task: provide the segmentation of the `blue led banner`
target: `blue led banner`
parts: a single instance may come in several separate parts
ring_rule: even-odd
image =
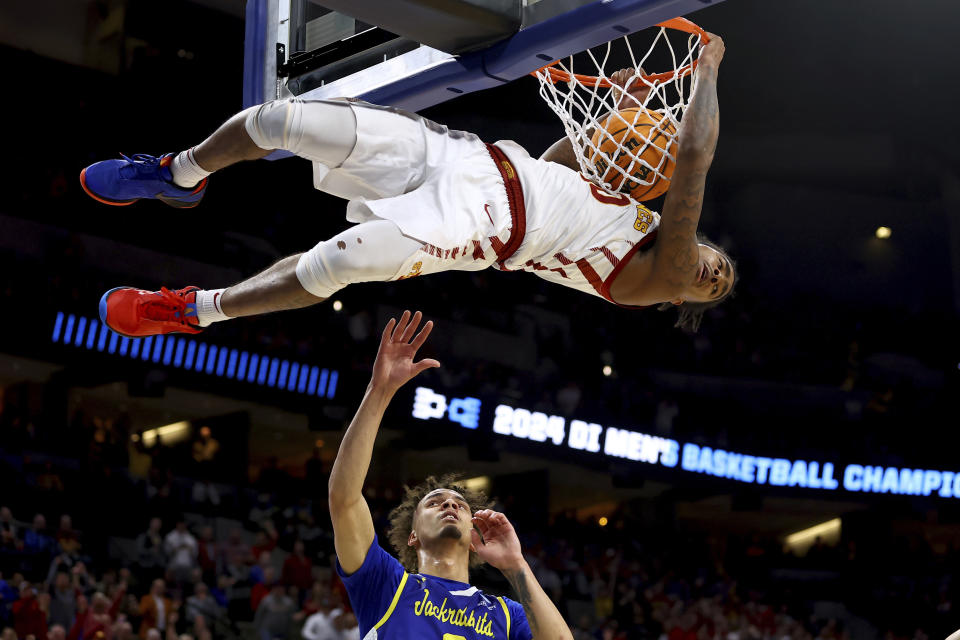
[[[337,388],[339,371],[211,344],[195,338],[173,335],[130,338],[119,335],[97,320],[62,312],[57,312],[51,337],[52,342],[116,356],[142,360],[167,367],[178,368],[217,377],[308,395],[333,399]]]
[[[722,478],[750,484],[832,491],[840,489],[850,492],[954,498],[960,498],[960,472],[860,465],[856,464],[838,465],[831,461],[773,458],[729,451],[650,435],[630,430],[565,418],[503,404],[496,405],[489,424],[482,423],[481,402],[478,398],[451,398],[426,387],[417,387],[411,416],[422,420],[445,419],[464,427],[542,444],[547,449],[560,447],[585,453],[626,459],[641,463]]]

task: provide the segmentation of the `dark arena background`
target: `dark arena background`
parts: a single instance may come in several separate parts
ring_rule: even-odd
[[[121,340],[99,325],[96,302],[111,286],[226,286],[345,228],[344,203],[312,189],[310,163],[296,159],[251,162],[214,175],[201,207],[184,211],[147,201],[127,207],[106,207],[85,196],[76,177],[85,165],[120,153],[166,153],[194,145],[243,105],[244,4],[241,0],[16,0],[0,4],[0,56],[4,151],[0,213],[0,621],[3,638],[159,638],[151,580],[165,577],[166,638],[300,638],[308,616],[344,606],[345,592],[335,573],[326,480],[345,428],[364,393],[383,324],[404,309],[418,309],[437,323],[424,354],[443,362],[402,389],[385,418],[365,487],[380,537],[405,484],[454,469],[490,493],[518,530],[529,563],[579,640],[943,639],[960,625],[960,473],[957,398],[960,393],[960,141],[955,36],[960,10],[952,1],[726,0],[688,16],[727,42],[719,83],[722,124],[700,227],[736,258],[741,276],[734,297],[708,313],[698,334],[674,329],[675,313],[627,310],[524,274],[451,272],[402,282],[355,285],[315,308],[217,324],[193,340]],[[537,94],[537,80],[526,77],[422,110],[423,115],[488,140],[514,139],[538,156],[564,131]],[[510,593],[499,571],[480,567],[471,580],[496,593]],[[359,637],[348,613],[321,639]],[[277,582],[268,612],[256,609]]]

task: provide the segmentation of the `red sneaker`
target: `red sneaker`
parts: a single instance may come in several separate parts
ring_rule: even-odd
[[[147,291],[130,287],[120,287],[109,290],[101,298],[99,304],[99,314],[102,322],[117,333],[131,338],[170,333],[200,333],[203,329],[197,325],[196,293],[201,288],[194,286],[172,291],[164,287],[158,292]]]

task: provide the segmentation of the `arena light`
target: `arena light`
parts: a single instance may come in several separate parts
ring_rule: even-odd
[[[604,516],[603,516],[599,518],[598,523],[600,527],[605,527],[608,523],[608,518]]]
[[[609,365],[604,365],[602,372],[605,377],[608,377],[612,375],[613,371],[611,366]]]
[[[875,234],[878,239],[886,239],[890,237],[893,231],[888,227],[884,226],[881,226],[876,229]]]
[[[478,476],[476,477],[468,478],[463,481],[464,486],[471,491],[478,491],[483,492],[489,495],[491,484],[491,480],[489,476]]]
[[[338,312],[342,310],[343,306],[342,302],[338,300],[334,300],[332,304],[332,307],[334,311]]]
[[[841,528],[841,518],[834,518],[834,519],[821,523],[786,536],[785,540],[785,544],[788,548],[793,549],[807,546],[813,543],[818,537],[822,539],[839,539]]]
[[[59,344],[152,363],[166,367],[177,368],[227,379],[277,388],[282,390],[332,399],[336,392],[339,374],[338,370],[332,370],[207,343],[197,339],[170,335],[161,335],[135,339],[122,336],[112,331],[98,320],[59,311],[54,319],[51,341]]]
[[[326,387],[326,398],[332,398],[337,386],[338,378],[338,371],[334,370],[330,374],[328,383]],[[322,371],[326,372],[326,368]]]
[[[132,435],[131,438],[135,443],[138,439],[142,439],[144,445],[150,447],[154,445],[159,437],[164,445],[169,445],[183,440],[188,437],[190,429],[190,422],[186,421],[181,421],[152,429],[143,432],[142,436]]]

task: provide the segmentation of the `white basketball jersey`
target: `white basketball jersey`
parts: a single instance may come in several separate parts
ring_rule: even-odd
[[[621,195],[609,193],[569,168],[556,163],[531,158],[523,148],[511,141],[499,141],[495,144],[504,151],[514,165],[522,183],[526,215],[526,235],[518,250],[505,263],[506,270],[527,270],[549,281],[602,297],[613,303],[609,293],[610,286],[621,269],[636,252],[653,246],[660,219],[659,214]]]

